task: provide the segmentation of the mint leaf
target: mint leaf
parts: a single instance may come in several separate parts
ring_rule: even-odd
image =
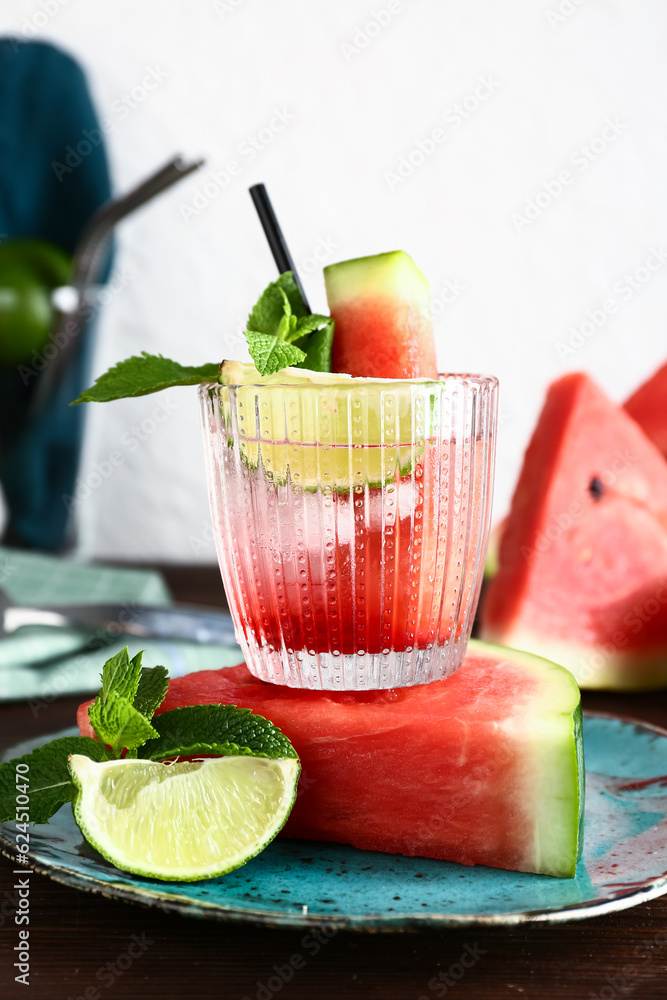
[[[100,741],[110,746],[115,756],[119,757],[123,749],[127,748],[129,756],[134,756],[138,746],[157,735],[156,731],[148,720],[136,709],[128,698],[112,690],[106,702],[97,699],[89,708],[88,713],[93,728]]]
[[[305,352],[291,345],[291,341],[301,336],[298,330],[298,322],[305,318],[303,303],[290,271],[267,288],[260,298],[249,318],[247,330],[245,334],[250,355],[260,375],[271,375],[305,358]],[[298,296],[300,307],[300,315],[295,314],[286,287]]]
[[[249,329],[246,333],[246,338],[250,355],[260,375],[269,375],[279,371],[286,367],[297,364],[302,361],[306,356],[305,352],[294,345],[290,344],[274,335],[272,336]]]
[[[101,676],[102,685],[97,698],[89,708],[89,719],[99,740],[113,748],[115,755],[119,756],[123,748],[131,748],[151,736],[150,725],[138,709],[133,706],[142,672],[142,651],[130,660],[127,646],[105,662]],[[141,719],[149,726],[148,732],[141,725]],[[129,738],[133,742],[123,742]],[[146,734],[140,739],[142,731]]]
[[[91,401],[103,402],[128,397],[134,397],[155,392],[165,388],[217,380],[219,364],[207,364],[197,367],[184,366],[160,355],[152,355],[144,351],[140,356],[134,356],[120,362],[98,378],[93,386],[83,392],[70,405]]]
[[[167,669],[163,666],[155,666],[154,668],[142,668],[137,690],[132,704],[147,720],[151,720],[156,710],[164,699],[169,683],[169,675]]]
[[[292,343],[301,337],[301,335],[297,327],[297,318],[292,314],[288,319],[288,324],[287,322],[283,338],[288,343]]]
[[[293,314],[290,302],[285,292],[281,289],[284,307],[284,314],[279,323],[275,333],[278,338],[284,340],[289,343],[301,336],[298,328],[298,324],[306,320],[307,316],[299,319]]]
[[[65,803],[74,799],[75,787],[70,776],[67,763],[70,754],[82,754],[96,761],[110,760],[111,756],[103,745],[89,737],[64,737],[53,741],[19,758],[0,764],[0,822],[15,820],[17,811],[29,813],[29,822],[44,823]],[[21,785],[27,785],[30,800],[27,806],[17,806],[17,794],[16,767],[19,763],[28,765],[29,771],[25,776],[19,775]]]
[[[290,313],[286,312],[278,325],[275,335],[278,339],[289,342],[290,339],[296,335],[296,318]]]
[[[294,367],[303,368],[314,371],[332,372],[331,356],[334,332],[334,321],[329,317],[324,317],[327,321],[322,327],[294,342],[294,345],[304,351],[307,356]],[[319,319],[323,317],[312,317]]]
[[[292,313],[298,318],[302,317],[306,315],[306,310],[301,293],[295,281],[293,273],[290,271],[281,274],[276,283],[286,295],[290,303]]]
[[[305,316],[306,312],[301,295],[294,279],[292,272],[285,272],[265,289],[253,308],[248,318],[247,329],[270,335],[275,335],[279,324],[285,314],[284,297],[288,301],[291,313],[298,318]]]
[[[302,317],[297,320],[297,332],[299,336],[304,336],[313,332],[322,326],[329,325],[333,328],[333,321],[331,317],[317,314],[310,314],[310,315]]]
[[[247,755],[271,758],[296,758],[297,754],[289,741],[273,723],[247,709],[228,705],[213,704],[188,706],[165,712],[154,718],[153,723],[159,738],[149,740],[137,751],[141,759],[159,760],[177,756],[192,756],[200,754],[227,755]]]
[[[127,646],[105,662],[101,675],[102,686],[97,699],[105,703],[112,691],[125,697],[132,702],[136,694],[142,669],[142,661],[143,651],[139,653],[130,661],[128,648]]]

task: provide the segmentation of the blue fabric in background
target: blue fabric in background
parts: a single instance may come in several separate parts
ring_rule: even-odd
[[[111,184],[103,137],[83,71],[71,57],[51,44],[0,38],[0,238],[34,237],[51,241],[71,253],[86,222],[111,195]],[[27,421],[28,408],[38,377],[23,377],[15,368],[0,369],[0,477],[9,508],[9,522],[5,540],[11,544],[57,552],[68,545],[69,511],[62,497],[74,494],[86,408],[67,406],[88,384],[93,327],[91,322],[83,332],[77,357],[36,421]]]

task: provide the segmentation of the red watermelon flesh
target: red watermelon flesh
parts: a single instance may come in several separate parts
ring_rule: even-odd
[[[299,794],[284,833],[288,836],[348,843],[360,848],[572,877],[580,849],[580,822],[583,806],[583,772],[579,691],[570,673],[552,663],[472,641],[465,662],[452,677],[428,685],[368,692],[320,692],[268,684],[253,677],[244,665],[217,671],[203,671],[172,680],[159,712],[192,704],[221,703],[247,707],[276,723],[294,744],[303,766]],[[78,710],[81,734],[91,735],[86,703]]]
[[[586,375],[574,373],[552,384],[528,450],[501,541],[498,573],[490,583],[482,613],[482,638],[551,658],[569,668],[583,687],[633,690],[667,684],[667,463],[626,411],[612,403]]]
[[[428,283],[407,253],[397,251],[343,262],[325,267],[324,272],[329,310],[336,323],[332,351],[332,371],[373,378],[437,378],[435,347],[430,311]]]
[[[629,414],[640,426],[647,436],[663,454],[667,459],[667,362],[625,402],[625,409]]]

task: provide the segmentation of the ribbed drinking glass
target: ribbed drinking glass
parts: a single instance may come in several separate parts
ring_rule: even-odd
[[[463,660],[479,596],[489,532],[496,435],[497,379],[473,375],[443,375],[439,381],[389,381],[322,384],[202,385],[199,390],[214,532],[222,576],[240,644],[252,673],[269,682],[315,689],[360,690],[398,687],[435,681],[454,672]]]

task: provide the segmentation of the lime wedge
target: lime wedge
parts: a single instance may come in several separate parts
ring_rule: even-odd
[[[231,445],[236,432],[241,459],[252,469],[262,467],[266,478],[279,484],[289,483],[307,490],[329,487],[336,492],[345,492],[360,484],[380,485],[412,471],[423,453],[425,440],[432,431],[432,418],[437,412],[443,383],[427,379],[374,379],[288,368],[269,376],[261,376],[252,364],[225,361],[221,367],[219,380],[231,390],[220,402],[224,424],[232,432],[226,436]]]
[[[170,765],[137,759],[96,762],[83,755],[70,755],[69,768],[77,790],[73,805],[75,819],[87,841],[117,868],[155,879],[191,881],[220,876],[244,864],[267,846],[285,824],[295,799],[300,767],[298,759],[270,759],[248,756],[227,756]]]
[[[261,376],[253,364],[230,360],[224,360],[219,370],[219,381],[225,385],[304,385],[308,384],[325,385],[346,384],[352,380],[352,376],[346,374],[328,373],[292,367],[288,367],[270,375]],[[368,382],[376,380],[357,378],[354,382]]]

